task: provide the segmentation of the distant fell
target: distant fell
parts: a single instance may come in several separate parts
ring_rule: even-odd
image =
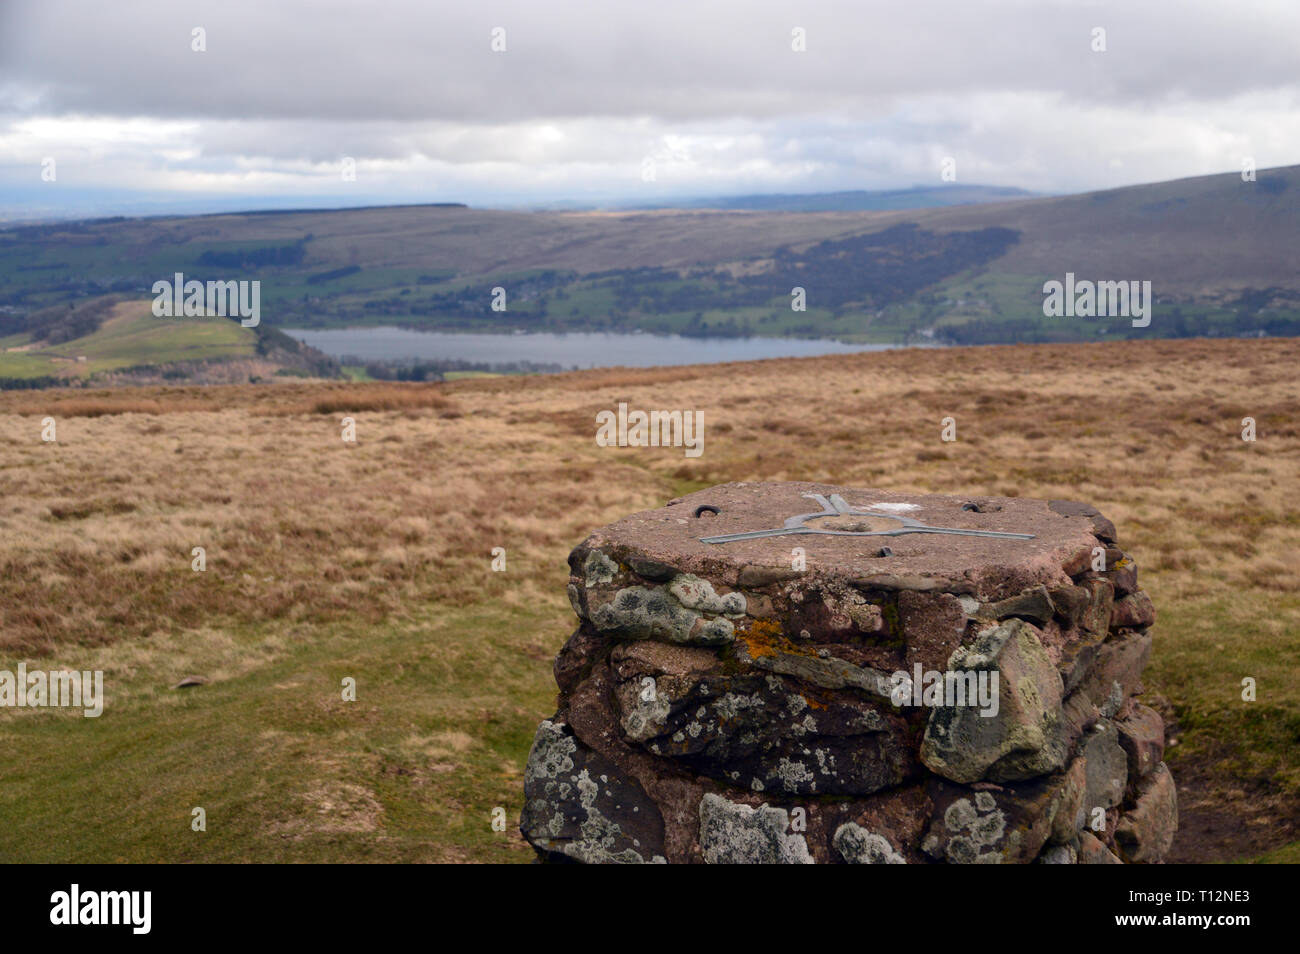
[[[628,209],[700,209],[805,212],[895,210],[969,205],[1034,197],[1035,193],[1013,187],[950,184],[938,186],[916,186],[904,189],[882,190],[859,190],[801,194],[796,193],[754,194],[707,197],[665,202],[629,205]]]
[[[424,205],[324,211],[264,211],[197,216],[53,223],[0,229],[0,323],[23,322],[43,309],[105,294],[147,297],[154,282],[183,272],[185,280],[259,279],[266,324],[301,328],[389,325],[444,331],[612,331],[714,336],[821,337],[887,343],[929,340],[963,343],[1055,341],[1158,336],[1300,336],[1300,166],[1260,170],[1252,181],[1234,172],[1064,196],[1010,195],[999,200],[951,204],[995,193],[978,185],[821,196],[731,197],[733,203],[917,202],[924,193],[950,203],[919,208],[688,208],[588,211],[519,211]],[[1071,276],[1090,283],[1149,283],[1154,308],[1149,324],[1137,326],[1121,314],[1069,319],[1044,312],[1044,285]]]

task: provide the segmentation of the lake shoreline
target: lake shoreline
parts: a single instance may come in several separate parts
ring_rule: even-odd
[[[360,326],[340,329],[280,328],[285,334],[346,363],[418,363],[422,361],[455,361],[497,365],[526,364],[558,366],[563,370],[582,370],[604,367],[651,367],[801,357],[893,350],[904,347],[945,347],[931,342],[902,345],[887,343],[855,343],[826,338],[764,337],[693,337],[632,332],[470,332],[418,331],[396,326]]]

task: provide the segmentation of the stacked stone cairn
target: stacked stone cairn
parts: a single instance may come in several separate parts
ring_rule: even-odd
[[[1033,499],[912,495],[802,483],[733,483],[694,493],[598,530],[571,552],[568,593],[580,624],[554,661],[559,711],[539,725],[526,769],[521,830],[543,861],[679,863],[1155,863],[1169,852],[1177,824],[1176,792],[1165,762],[1163,718],[1139,700],[1155,614],[1111,522],[1085,503]],[[802,524],[824,532],[774,535],[716,543],[701,538],[780,527],[792,516],[813,513],[833,494],[852,512],[820,515]],[[925,533],[877,535],[900,527],[899,515],[931,527],[1027,534],[1028,539]],[[997,707],[975,705],[980,674],[988,687],[997,675]]]

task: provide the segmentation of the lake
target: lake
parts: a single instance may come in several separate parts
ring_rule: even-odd
[[[525,361],[541,364],[557,364],[566,369],[617,366],[643,367],[753,360],[769,358],[799,357],[886,350],[897,346],[885,344],[848,344],[829,339],[767,338],[690,338],[674,335],[599,332],[494,334],[417,331],[393,327],[375,327],[321,330],[283,329],[285,333],[335,358],[353,356],[365,360],[443,359],[496,364]]]

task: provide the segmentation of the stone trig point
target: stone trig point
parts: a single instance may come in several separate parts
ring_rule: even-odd
[[[1155,612],[1110,521],[1083,503],[1012,498],[914,495],[804,483],[733,483],[698,492],[594,531],[570,556],[569,596],[580,624],[555,661],[559,711],[540,724],[526,770],[522,832],[544,860],[593,862],[824,863],[1148,863],[1163,860],[1177,827],[1176,793],[1163,757],[1164,726],[1158,713],[1138,701]]]

